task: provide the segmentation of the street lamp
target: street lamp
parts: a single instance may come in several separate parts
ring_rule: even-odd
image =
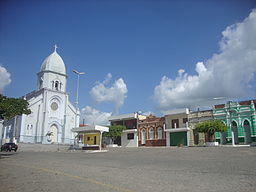
[[[76,103],[75,101],[76,105],[76,109],[78,109],[78,99],[79,85],[79,79],[80,75],[86,74],[83,72],[78,72],[77,70],[73,70],[74,73],[77,74],[77,85],[76,98]]]
[[[78,106],[78,99],[79,85],[79,79],[80,75],[86,74],[83,72],[78,72],[77,70],[73,70],[74,73],[77,74],[77,84],[76,99],[76,103],[75,101],[76,107],[76,111],[75,124],[75,128],[77,125],[77,120]],[[74,146],[75,144],[75,136],[74,138]]]

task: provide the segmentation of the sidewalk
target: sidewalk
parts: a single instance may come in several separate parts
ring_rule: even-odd
[[[18,143],[18,151],[25,151],[42,152],[47,152],[51,151],[49,152],[64,151],[69,151],[70,147],[70,145],[47,144],[30,144],[22,143]]]
[[[83,150],[80,148],[75,147],[74,149],[72,145],[70,145],[46,144],[32,144],[22,143],[18,143],[18,152],[24,152],[28,151],[37,152],[73,152],[79,152],[94,153],[105,152],[109,151],[107,149],[97,150]]]

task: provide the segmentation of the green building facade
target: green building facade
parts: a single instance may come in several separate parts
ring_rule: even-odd
[[[217,141],[222,144],[232,143],[232,138],[234,138],[234,144],[251,144],[252,142],[256,142],[256,109],[255,111],[256,105],[256,99],[251,101],[235,102],[231,102],[231,101],[226,104],[219,105],[215,105],[213,111],[213,115],[214,119],[222,120],[227,126],[228,128],[229,129],[225,132],[221,133],[217,132],[215,135],[216,141]]]

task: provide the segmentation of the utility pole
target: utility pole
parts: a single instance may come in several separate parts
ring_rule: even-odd
[[[77,70],[73,70],[73,71],[77,76],[77,83],[76,98],[76,103],[75,101],[76,107],[76,111],[75,124],[75,128],[77,126],[77,122],[78,110],[78,103],[79,89],[79,79],[80,75],[86,74],[83,72],[78,72]],[[75,145],[75,134],[74,136],[74,147]],[[79,126],[79,121],[78,123],[78,128]]]

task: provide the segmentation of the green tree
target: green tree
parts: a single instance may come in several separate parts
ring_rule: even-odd
[[[215,132],[223,132],[227,131],[228,128],[227,127],[221,120],[207,120],[209,121],[200,122],[195,125],[195,126],[196,131],[203,133],[205,133],[206,137],[206,140],[211,142],[214,141],[214,136]]]
[[[113,126],[109,126],[109,132],[107,132],[103,133],[103,136],[106,136],[111,138],[113,142],[113,143],[118,144],[122,144],[118,141],[121,141],[121,137],[123,130],[127,129],[126,128],[125,126],[119,125],[115,125]]]
[[[26,114],[30,114],[31,112],[30,108],[29,110],[28,107],[29,103],[25,100],[20,98],[9,98],[0,94],[0,119],[4,119],[8,120],[12,118],[17,115]]]

